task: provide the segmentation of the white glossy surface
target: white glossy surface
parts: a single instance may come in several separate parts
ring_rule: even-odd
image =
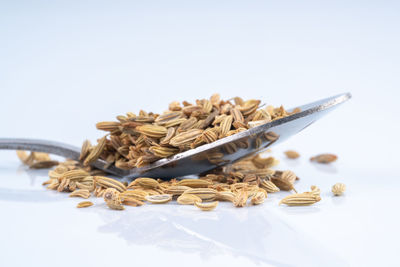
[[[354,95],[351,101],[272,151],[279,159],[285,149],[297,149],[303,157],[294,163],[282,159],[281,169],[291,168],[302,178],[296,186],[300,192],[315,184],[322,189],[322,201],[315,206],[303,208],[290,208],[276,205],[286,193],[271,195],[263,206],[239,209],[223,204],[211,213],[200,212],[193,208],[174,205],[130,208],[123,212],[110,211],[102,204],[80,210],[74,207],[79,200],[41,188],[46,176],[44,171],[28,171],[19,164],[14,152],[0,150],[0,266],[144,266],[205,266],[399,266],[398,247],[400,218],[398,214],[399,194],[399,113],[398,109],[400,61],[399,1],[337,1],[329,3],[296,1],[144,1],[140,2],[126,1],[52,1],[2,1],[0,8],[0,135],[6,137],[26,137],[56,140],[78,145],[86,138],[94,140],[103,134],[93,127],[97,121],[114,119],[116,115],[129,111],[137,112],[140,108],[161,112],[169,101],[202,98],[219,91],[224,98],[239,96],[262,99],[268,104],[294,106],[349,91]],[[309,156],[322,152],[331,152],[339,155],[339,160],[332,166],[311,165],[308,161]],[[348,187],[345,197],[333,198],[329,192],[331,185],[340,181]]]
[[[100,199],[93,199],[95,206],[85,209],[76,209],[75,205],[82,199],[71,199],[65,194],[45,190],[40,184],[46,179],[46,171],[30,170],[20,166],[12,153],[2,153],[0,180],[0,211],[2,215],[0,234],[3,240],[0,244],[2,253],[1,266],[21,266],[29,262],[34,265],[50,266],[55,262],[60,266],[70,266],[69,257],[73,257],[83,264],[94,264],[102,266],[109,264],[140,263],[150,267],[160,263],[190,263],[194,266],[225,264],[236,266],[243,264],[265,266],[373,266],[383,261],[389,266],[396,252],[395,238],[399,238],[397,227],[400,222],[398,216],[392,216],[391,212],[397,209],[395,190],[387,178],[390,174],[355,171],[339,162],[331,166],[321,166],[309,163],[305,157],[295,161],[283,160],[281,167],[294,169],[301,178],[296,187],[300,191],[308,190],[309,185],[316,184],[322,189],[322,202],[310,207],[288,207],[276,205],[286,192],[271,194],[264,205],[248,208],[238,209],[227,203],[221,203],[213,212],[201,212],[192,206],[168,205],[147,205],[137,208],[129,207],[123,212],[109,210]],[[348,189],[343,197],[333,197],[329,191],[331,185],[339,181],[346,183]]]

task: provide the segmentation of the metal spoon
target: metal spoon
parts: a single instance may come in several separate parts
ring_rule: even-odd
[[[283,141],[307,127],[330,111],[351,98],[351,93],[346,93],[307,104],[299,107],[302,111],[292,115],[252,128],[234,135],[223,138],[212,143],[203,145],[198,147],[155,162],[144,167],[127,170],[123,170],[115,167],[114,165],[107,167],[107,163],[103,160],[98,160],[91,165],[106,172],[120,177],[129,178],[144,177],[167,178],[178,177],[191,174],[197,174],[231,163],[249,155],[259,153],[274,145]],[[63,143],[45,140],[29,139],[0,138],[0,149],[22,150],[26,150],[50,153],[77,160],[80,154],[80,148]]]

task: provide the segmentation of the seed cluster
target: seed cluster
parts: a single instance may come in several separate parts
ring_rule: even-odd
[[[282,171],[271,169],[280,163],[275,157],[252,156],[235,163],[199,175],[199,179],[172,179],[168,181],[144,177],[138,178],[130,183],[123,183],[115,179],[107,177],[103,171],[94,168],[89,165],[100,158],[108,163],[122,169],[130,169],[144,166],[155,161],[217,140],[301,111],[297,109],[288,113],[282,106],[278,108],[271,106],[260,108],[260,100],[244,100],[239,97],[224,101],[215,93],[210,99],[196,100],[195,104],[187,102],[172,102],[164,113],[158,114],[141,110],[137,115],[130,112],[116,117],[118,121],[97,123],[96,127],[109,133],[92,145],[87,139],[82,146],[79,161],[69,160],[62,162],[54,161],[45,153],[17,151],[17,155],[23,163],[33,168],[54,168],[49,171],[49,180],[43,183],[49,189],[61,192],[68,192],[70,197],[77,197],[87,199],[92,196],[103,198],[108,207],[115,210],[123,210],[127,206],[139,207],[146,203],[163,204],[176,200],[180,205],[193,205],[201,210],[208,211],[215,209],[219,202],[230,202],[236,207],[262,204],[270,193],[281,191],[291,191],[295,193],[284,198],[280,203],[291,206],[310,205],[320,201],[320,189],[313,185],[310,192],[297,193],[294,183],[299,179],[295,173],[289,170]],[[329,163],[336,160],[338,156],[331,154],[321,154],[310,159],[319,163]],[[340,195],[344,190],[344,184],[336,184],[332,190],[335,195]],[[290,150],[285,152],[286,156],[292,160],[301,156],[298,152]],[[78,208],[90,207],[94,204],[88,200],[78,204]],[[269,132],[265,138],[276,139],[273,132]]]
[[[69,160],[60,163],[53,169],[49,171],[49,179],[43,183],[47,188],[61,192],[68,192],[70,197],[77,197],[87,199],[92,196],[97,197],[102,197],[109,208],[116,210],[124,210],[126,206],[138,207],[143,205],[147,202],[154,204],[163,204],[174,201],[182,205],[193,205],[203,211],[209,211],[215,209],[219,202],[230,202],[236,207],[242,207],[262,204],[269,194],[281,191],[292,191],[296,193],[283,198],[279,203],[291,206],[299,206],[312,205],[320,200],[320,189],[316,186],[312,186],[310,192],[297,193],[294,185],[299,178],[290,170],[282,171],[271,169],[280,162],[274,157],[262,157],[258,155],[246,158],[238,162],[203,174],[197,179],[184,179],[180,180],[174,179],[167,181],[144,177],[138,178],[130,183],[123,183],[115,179],[106,177],[104,172],[83,164],[79,161]],[[335,195],[340,195],[344,190],[344,184],[336,184],[332,189]],[[83,201],[76,206],[80,208],[85,208],[94,205],[89,201]],[[40,154],[43,160],[48,161],[48,155]],[[24,153],[18,152],[18,156]],[[40,162],[40,157],[36,160]]]
[[[191,149],[246,130],[253,127],[287,116],[300,111],[298,108],[289,113],[281,106],[277,108],[270,106],[260,108],[261,101],[252,99],[246,101],[239,97],[228,100],[221,100],[219,94],[215,94],[208,99],[202,99],[192,103],[183,100],[182,104],[173,101],[169,106],[168,110],[161,114],[157,114],[141,110],[137,115],[131,112],[116,117],[118,121],[104,121],[96,124],[97,129],[109,132],[109,134],[98,140],[97,144],[92,146],[88,140],[83,143],[80,158],[86,167],[100,157],[110,165],[115,164],[116,167],[123,169],[131,169],[137,167],[142,167],[159,159],[169,157],[181,152]]]

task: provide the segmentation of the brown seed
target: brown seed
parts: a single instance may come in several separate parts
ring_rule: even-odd
[[[209,211],[213,210],[217,207],[218,203],[218,201],[213,201],[215,202],[206,203],[198,202],[194,202],[194,205],[203,211]]]
[[[300,157],[300,154],[297,152],[293,150],[289,150],[284,152],[287,157],[291,159],[296,159]]]
[[[269,180],[263,179],[260,183],[260,187],[264,189],[269,193],[279,192],[280,190],[273,182]]]
[[[117,129],[122,124],[119,122],[108,122],[104,121],[106,122],[99,122],[96,124],[96,128],[100,130],[106,131],[110,131],[111,132]]]
[[[179,134],[174,137],[170,140],[169,144],[173,146],[178,147],[187,143],[189,143],[193,141],[199,136],[202,134],[203,130],[199,129],[192,129],[185,132]]]
[[[232,123],[233,119],[232,115],[228,115],[230,116],[225,116],[223,120],[221,121],[220,128],[220,136],[218,137],[222,138],[225,137],[228,132],[231,128]]]
[[[108,207],[112,209],[119,210],[123,210],[124,208],[121,201],[120,194],[116,189],[112,188],[107,188],[109,189],[106,189],[103,195],[104,195],[104,199]]]
[[[58,165],[58,161],[52,160],[46,160],[44,161],[38,161],[31,164],[28,166],[32,169],[37,169],[50,168],[54,166]]]
[[[160,138],[166,136],[167,132],[167,128],[162,126],[147,124],[145,125],[144,125],[136,127],[136,130],[141,133],[147,136],[151,137]]]
[[[94,204],[90,201],[83,201],[81,202],[80,202],[77,204],[77,208],[84,208],[92,206]]]
[[[183,179],[177,183],[177,185],[190,187],[193,188],[205,188],[212,184],[212,182],[206,180],[198,179]]]
[[[104,137],[100,139],[98,143],[89,154],[85,159],[83,164],[84,166],[88,166],[92,163],[97,160],[103,151],[106,144],[106,136],[104,136]]]
[[[321,154],[310,158],[310,161],[314,161],[320,163],[327,164],[333,162],[337,160],[337,156],[333,154]]]
[[[83,161],[90,152],[91,144],[92,143],[88,140],[85,140],[82,145],[82,146],[79,158],[80,161]]]

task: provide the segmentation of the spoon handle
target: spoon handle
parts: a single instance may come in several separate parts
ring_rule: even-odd
[[[67,144],[58,142],[45,140],[35,139],[9,138],[0,138],[0,149],[13,150],[25,150],[32,151],[49,153],[57,155],[76,160],[79,158],[80,152],[80,148]]]

